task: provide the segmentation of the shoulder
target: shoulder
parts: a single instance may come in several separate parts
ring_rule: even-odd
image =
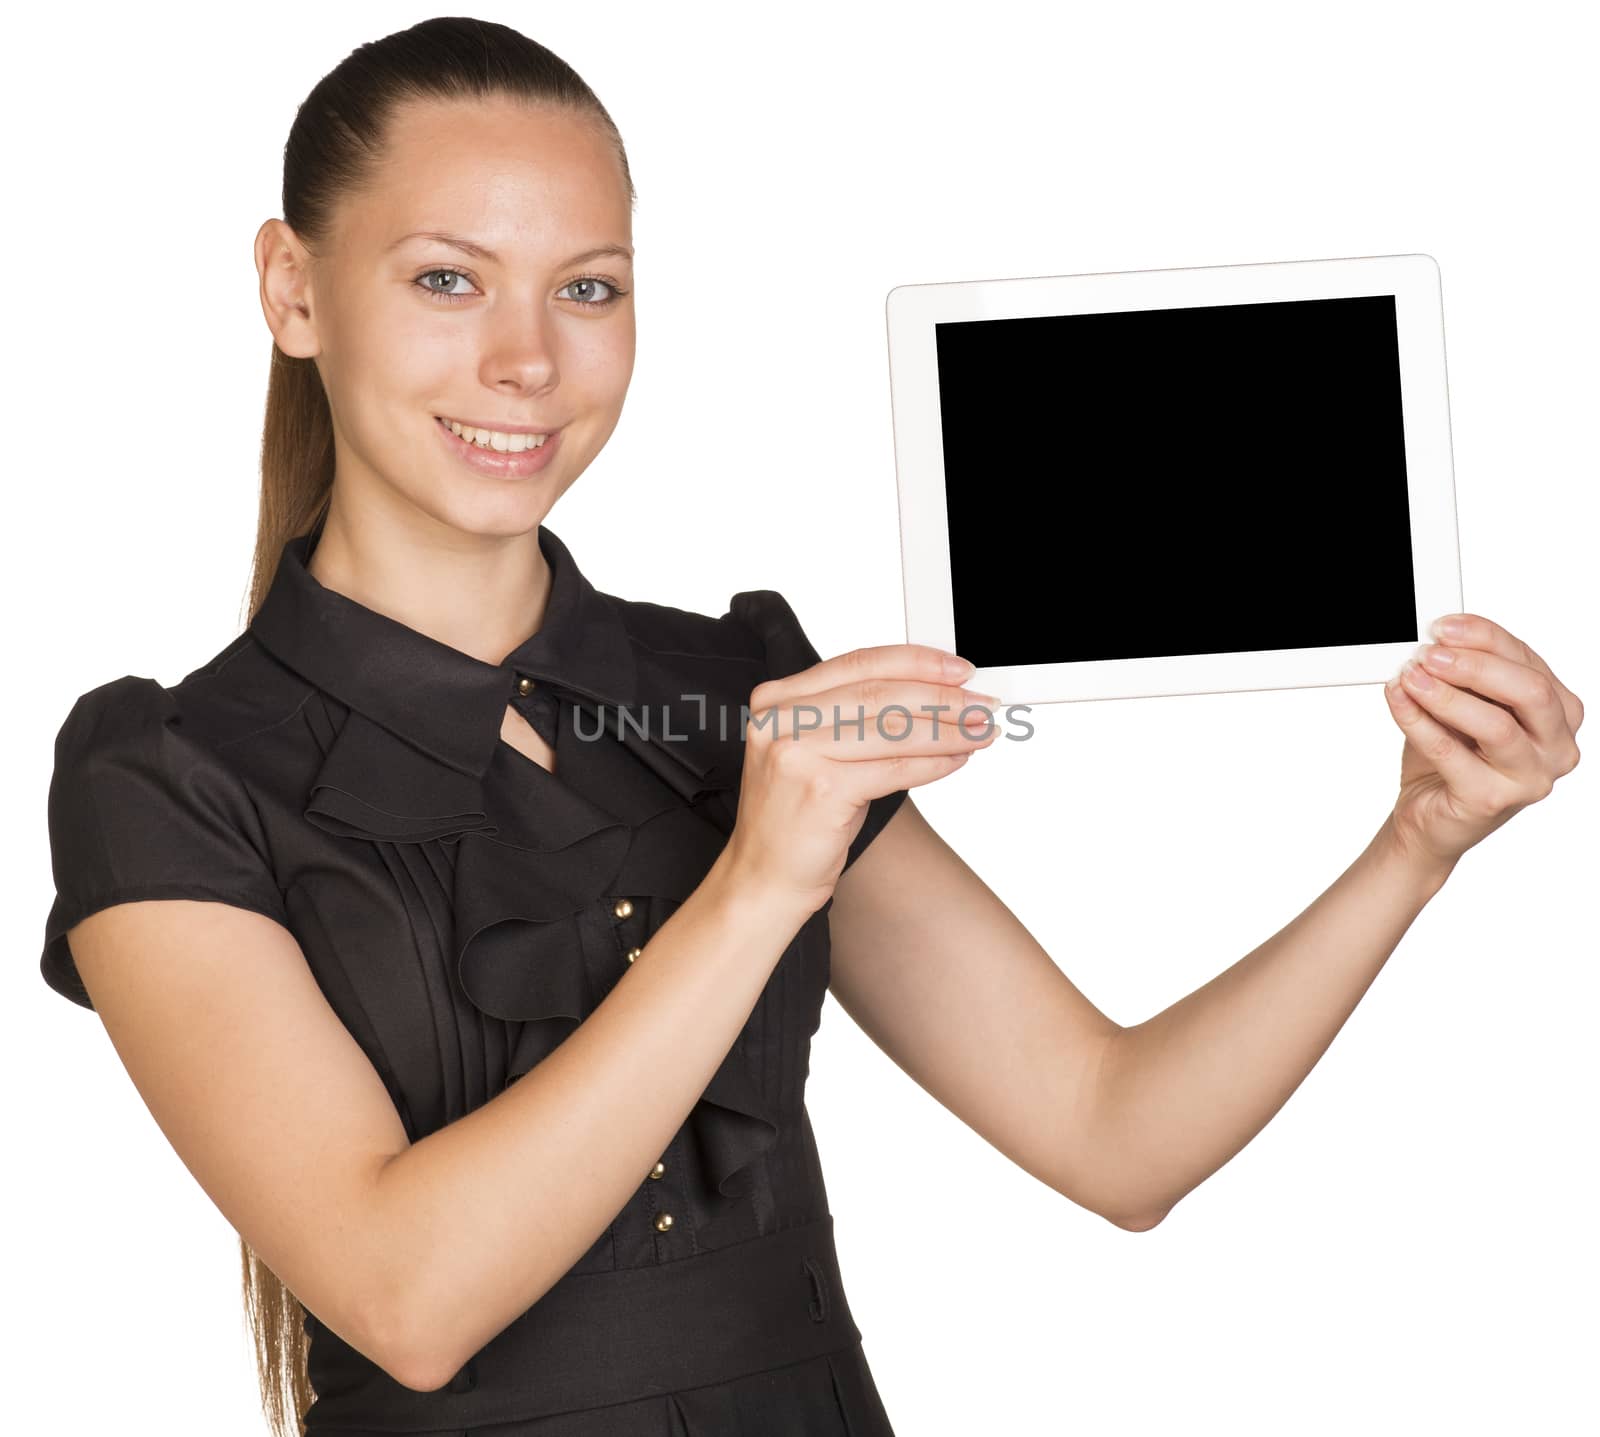
[[[755,683],[770,677],[781,677],[817,662],[818,657],[785,595],[775,590],[765,589],[734,592],[721,616],[656,603],[607,595],[636,649],[661,658],[711,659],[742,667]]]
[[[307,683],[278,664],[247,631],[170,687],[151,677],[129,674],[105,682],[75,698],[57,734],[57,759],[166,741],[185,749],[202,750],[219,757],[232,743],[268,728],[296,712],[311,691]]]
[[[151,677],[128,673],[87,690],[74,700],[56,732],[48,804],[52,835],[79,859],[87,851],[127,850],[127,840],[142,830],[156,843],[181,824],[242,832],[256,849],[264,846],[251,775],[255,768],[246,739],[271,732],[303,705],[310,686],[272,660],[247,631],[170,687]]]
[[[92,1006],[76,969],[67,934],[88,915],[123,902],[175,898],[202,899],[248,908],[286,923],[282,894],[273,873],[271,847],[254,796],[227,757],[231,740],[273,708],[243,702],[243,690],[217,682],[249,648],[236,642],[225,653],[170,688],[147,676],[128,674],[92,688],[76,699],[57,733],[47,804],[48,830],[56,896],[48,914],[40,970],[53,988],[83,1006]]]

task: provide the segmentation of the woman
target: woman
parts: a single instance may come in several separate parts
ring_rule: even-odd
[[[803,1092],[810,1036],[828,990],[899,1064],[1022,1167],[1122,1228],[1148,1229],[1264,1124],[1321,1053],[1399,937],[1464,852],[1573,767],[1582,707],[1532,652],[1487,620],[1470,615],[1431,688],[1412,675],[1388,699],[1406,738],[1400,800],[1365,853],[1299,927],[1327,958],[1310,973],[1275,942],[1138,1032],[1118,1028],[1086,1001],[906,798],[986,745],[923,706],[980,704],[936,650],[899,644],[820,660],[781,595],[744,591],[716,618],[597,593],[545,519],[613,432],[632,371],[631,183],[620,139],[596,97],[556,56],[504,26],[435,19],[357,51],[318,85],[298,112],[285,153],[283,215],[257,234],[262,306],[274,338],[253,613],[247,631],[171,690],[130,675],[79,698],[59,735],[49,811],[58,891],[41,962],[57,991],[96,1009],[164,1132],[242,1238],[268,1414],[279,1431],[576,1434],[890,1433],[842,1286]],[[1208,1055],[1271,1016],[1278,1042],[1224,1092],[1207,1085]],[[807,727],[811,713],[874,716],[900,703],[913,724]]]

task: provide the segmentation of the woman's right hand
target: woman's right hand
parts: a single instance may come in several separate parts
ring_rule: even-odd
[[[992,743],[999,732],[992,711],[997,699],[965,689],[945,677],[946,651],[924,645],[896,644],[857,649],[759,685],[751,692],[737,820],[724,857],[739,880],[817,910],[828,901],[872,799],[936,781],[960,768],[972,751]],[[976,733],[961,728],[962,709],[980,721]]]

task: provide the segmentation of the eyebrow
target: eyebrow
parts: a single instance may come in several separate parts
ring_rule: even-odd
[[[493,251],[467,238],[440,231],[412,232],[399,238],[388,247],[391,251],[410,240],[419,239],[434,241],[447,245],[473,257],[493,263],[500,263],[500,257]],[[626,258],[631,262],[635,255],[631,248],[607,243],[571,257],[562,264],[563,268],[607,256]]]

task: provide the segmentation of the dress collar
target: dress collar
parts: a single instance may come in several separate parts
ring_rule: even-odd
[[[627,708],[636,700],[637,672],[631,640],[614,600],[591,586],[560,539],[542,524],[537,531],[540,548],[553,573],[543,626],[497,664],[486,663],[324,586],[306,568],[321,531],[321,523],[285,543],[270,589],[249,626],[256,639],[278,660],[352,710],[462,773],[483,777],[496,750],[505,709],[525,676],[588,700]]]

